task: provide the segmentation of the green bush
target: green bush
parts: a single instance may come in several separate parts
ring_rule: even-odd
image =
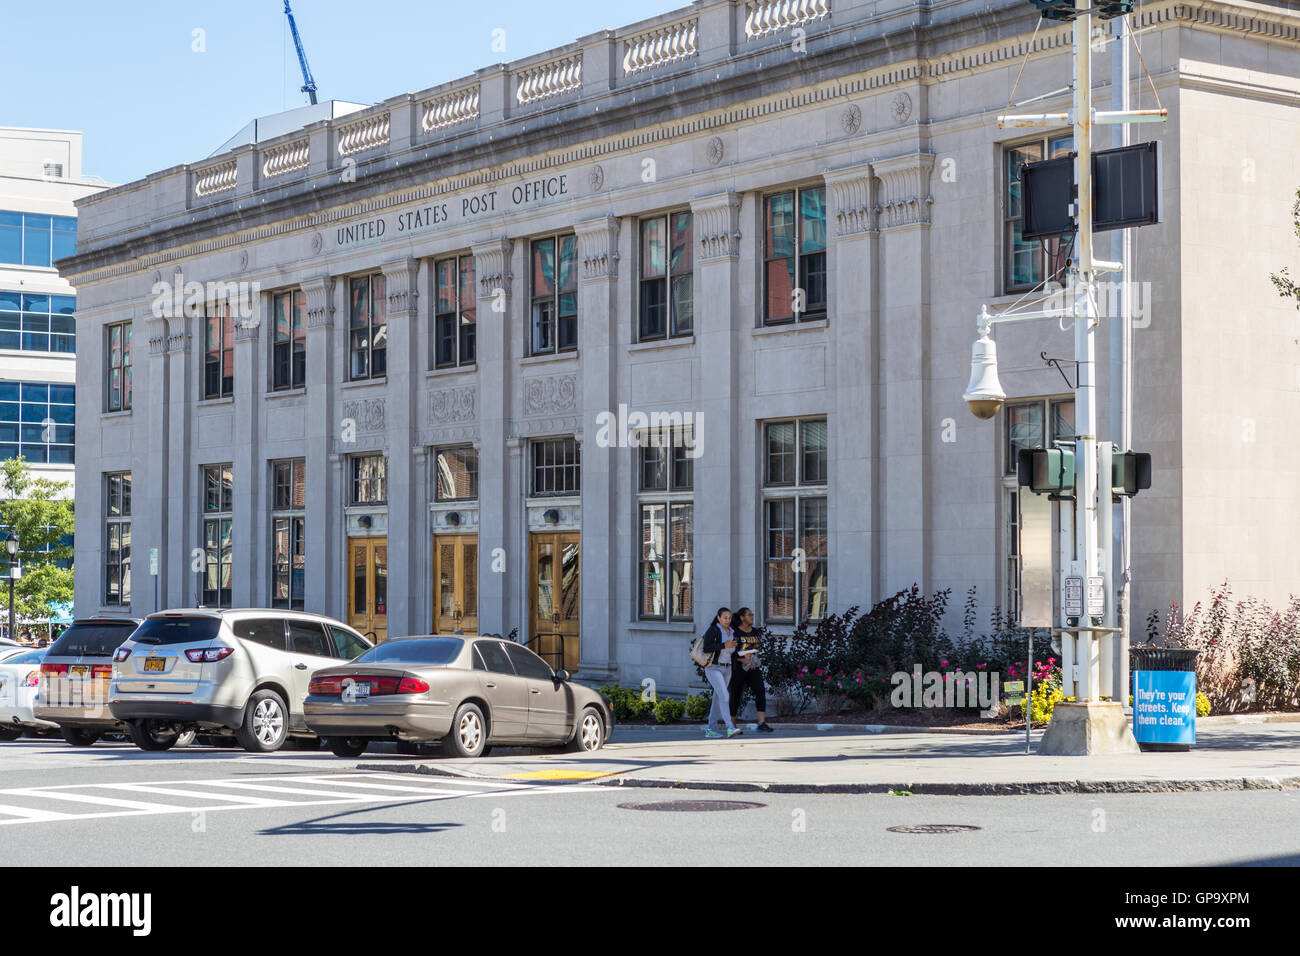
[[[707,720],[711,707],[711,697],[703,694],[692,694],[687,697],[684,706],[684,712],[686,719],[698,721]]]
[[[598,691],[610,699],[616,721],[621,721],[641,719],[653,713],[655,702],[643,700],[641,688],[627,688],[612,683],[598,687]]]
[[[680,719],[685,711],[685,703],[679,700],[667,697],[658,699],[653,708],[654,717],[658,723],[670,723]]]

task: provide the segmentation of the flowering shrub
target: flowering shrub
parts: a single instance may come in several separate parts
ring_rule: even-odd
[[[1284,609],[1276,610],[1263,600],[1251,597],[1233,601],[1228,582],[1212,590],[1208,606],[1198,602],[1185,614],[1175,602],[1168,611],[1162,635],[1159,626],[1159,615],[1153,611],[1147,621],[1147,634],[1150,641],[1162,636],[1165,645],[1199,650],[1196,667],[1198,690],[1205,694],[1213,712],[1226,713],[1247,709],[1279,710],[1300,707],[1300,596],[1292,595]]]
[[[1198,692],[1196,696],[1196,716],[1201,717],[1208,716],[1211,711],[1211,705],[1209,700],[1204,693]]]
[[[1036,683],[1029,701],[1029,718],[1032,724],[1044,724],[1050,722],[1055,704],[1065,699],[1060,686],[1058,671],[1058,679],[1055,685],[1050,682],[1045,682],[1041,685]]]

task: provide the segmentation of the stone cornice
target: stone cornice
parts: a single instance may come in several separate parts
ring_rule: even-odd
[[[739,253],[739,242],[741,235],[739,224],[740,196],[732,190],[696,199],[691,202],[693,232],[696,244],[696,257],[700,262],[736,257]]]
[[[513,276],[510,270],[513,243],[505,239],[495,239],[485,242],[473,244],[470,249],[475,258],[475,275],[479,288],[478,295],[480,299],[494,299],[500,292],[509,295]]]
[[[296,190],[214,203],[202,210],[188,210],[176,223],[164,222],[154,234],[125,233],[104,249],[92,249],[69,258],[66,273],[76,284],[88,284],[156,267],[160,263],[321,226],[382,210],[620,152],[642,151],[651,144],[748,123],[759,117],[915,82],[932,82],[957,72],[998,69],[1030,50],[1029,29],[1037,22],[1017,7],[1004,6],[973,16],[921,27],[899,21],[896,31],[855,40],[856,54],[838,48],[820,75],[845,63],[887,59],[889,64],[769,96],[740,99],[724,107],[707,106],[692,114],[693,101],[675,111],[686,118],[650,127],[644,120],[662,105],[657,97],[642,97],[635,116],[628,113],[625,131],[606,137],[590,136],[591,127],[573,123],[572,137],[587,136],[575,145],[496,165],[482,163],[505,139],[498,133],[477,145],[478,155],[465,155],[466,173],[394,193],[395,179],[436,160],[446,166],[457,156],[455,143],[423,143],[383,155],[393,166],[367,173],[368,196],[348,201],[344,190],[306,179],[297,180]],[[1184,23],[1203,28],[1265,38],[1273,42],[1300,43],[1300,16],[1280,8],[1243,7],[1207,0],[1197,3],[1149,3],[1133,16],[1135,29]],[[1049,26],[1046,22],[1032,48],[1038,52],[1069,47],[1070,26]],[[926,56],[924,51],[1001,30],[1016,31],[991,42]],[[109,200],[126,192],[148,190],[159,173],[145,180],[106,191],[85,203]],[[242,230],[238,226],[252,218],[285,217]],[[150,251],[126,260],[113,254],[143,247]],[[848,40],[852,21],[836,27],[834,16],[828,22]],[[305,203],[316,208],[306,215],[284,215]],[[166,245],[173,234],[182,240],[174,245]],[[487,129],[505,129],[514,120]],[[529,117],[530,128],[544,128]],[[760,90],[756,84],[737,91]],[[186,235],[204,237],[183,241]]]
[[[579,222],[574,226],[578,241],[578,257],[582,264],[584,280],[617,278],[619,255],[618,251],[619,219],[610,216]]]
[[[835,218],[837,235],[843,237],[866,234],[877,231],[876,214],[878,205],[875,183],[875,174],[871,164],[865,163],[859,165],[826,171],[824,178],[830,193],[828,207],[828,213]]]
[[[880,183],[878,213],[883,228],[930,223],[930,207],[934,201],[930,188],[930,181],[936,155],[926,152],[916,152],[890,159],[874,162],[871,167]]]

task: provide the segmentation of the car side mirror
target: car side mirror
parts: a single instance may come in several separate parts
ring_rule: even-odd
[[[561,669],[555,672],[555,678],[563,682],[566,682],[570,680],[570,675],[568,671],[563,669]]]

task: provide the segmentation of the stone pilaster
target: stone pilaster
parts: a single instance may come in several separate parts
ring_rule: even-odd
[[[232,537],[232,606],[263,606],[269,602],[269,509],[265,509],[266,465],[262,459],[259,422],[259,410],[266,387],[266,362],[261,349],[261,328],[269,322],[270,296],[258,296],[248,303],[252,314],[240,315],[240,301],[230,301],[234,326],[234,401],[231,407],[232,421],[233,526]]]
[[[878,284],[877,264],[879,237],[876,219],[876,183],[870,163],[826,171],[828,227],[831,233],[829,264],[829,313],[835,372],[829,434],[831,445],[830,514],[834,533],[829,537],[830,587],[832,606],[867,605],[880,598],[874,587],[876,521],[874,511],[879,501],[876,466],[879,410],[876,361],[878,342],[878,324],[874,298]]]
[[[340,491],[330,462],[331,446],[338,429],[331,412],[336,379],[334,347],[335,280],[327,275],[320,275],[302,281],[305,303],[306,347],[306,406],[304,410],[305,466],[307,491],[305,509],[305,571],[304,608],[344,620],[346,613],[346,593],[334,584],[342,579],[342,566],[346,557],[346,539],[334,530],[341,521]],[[331,566],[331,555],[338,566]]]
[[[527,556],[510,555],[508,533],[518,500],[510,491],[506,441],[514,376],[511,352],[510,318],[513,313],[513,243],[503,238],[472,245],[478,296],[477,307],[476,353],[477,379],[487,387],[479,387],[477,402],[479,433],[479,475],[478,608],[480,632],[508,634],[510,627],[523,624],[510,613],[508,593],[511,581],[526,575]],[[508,552],[504,570],[492,560],[497,547]]]
[[[422,265],[415,259],[405,258],[383,264],[387,299],[387,388],[384,396],[388,452],[389,601],[387,618],[389,638],[428,632],[418,621],[421,594],[429,583],[424,571],[424,548],[420,546],[423,530],[428,528],[427,516],[415,512],[418,479],[411,442],[416,422],[416,396],[422,392],[417,383],[423,376],[415,331],[420,318],[419,276]],[[393,543],[403,539],[409,547],[403,552],[395,551]],[[400,535],[391,534],[392,529],[405,529]]]
[[[932,153],[916,152],[871,164],[879,185],[880,247],[879,342],[880,393],[883,412],[879,450],[881,458],[882,525],[880,582],[886,595],[917,583],[924,591],[929,589],[931,556],[928,539],[930,481],[927,444],[932,428],[927,388],[930,327],[930,180],[935,158]]]
[[[577,224],[578,257],[583,271],[578,294],[578,347],[582,358],[579,439],[581,444],[582,476],[580,671],[589,678],[608,677],[617,671],[617,583],[611,559],[617,536],[616,477],[620,471],[617,456],[630,454],[634,449],[599,446],[596,440],[599,413],[616,409],[617,326],[616,297],[620,255],[618,249],[620,222],[616,217],[602,217]]]
[[[198,604],[198,576],[192,569],[191,550],[198,546],[199,519],[197,510],[195,444],[197,440],[191,418],[195,404],[202,398],[201,356],[194,347],[195,329],[201,333],[203,317],[181,315],[166,319],[166,350],[162,360],[165,364],[167,421],[166,461],[161,464],[163,499],[149,506],[165,516],[166,543],[162,551],[165,580],[159,582],[161,607],[186,607]],[[133,594],[136,584],[133,553]]]
[[[740,195],[730,191],[699,198],[691,203],[696,248],[694,286],[695,310],[695,330],[699,359],[699,417],[695,436],[700,456],[694,463],[694,538],[696,629],[702,629],[717,606],[730,605],[737,594],[754,592],[751,579],[741,588],[733,532],[749,524],[740,522],[737,482],[734,468],[739,397],[738,307],[740,274]]]

